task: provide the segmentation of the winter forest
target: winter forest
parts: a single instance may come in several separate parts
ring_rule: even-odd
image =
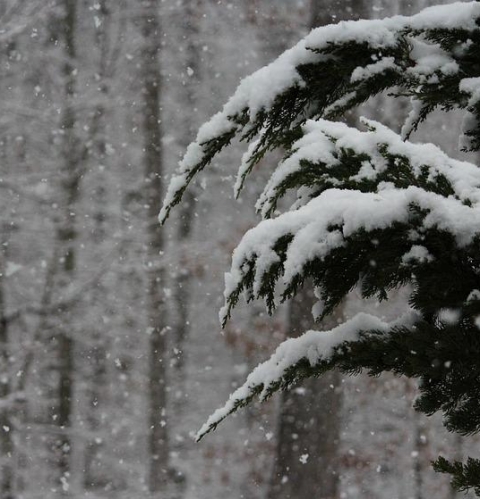
[[[440,455],[459,460],[478,455],[479,438],[446,431],[440,413],[428,417],[412,408],[418,394],[417,381],[392,374],[349,376],[337,369],[308,379],[259,403],[248,404],[197,444],[195,434],[258,364],[268,358],[279,344],[312,328],[330,329],[364,311],[388,322],[396,318],[409,299],[401,286],[387,300],[361,299],[359,289],[352,289],[334,312],[315,326],[311,311],[317,299],[306,286],[269,316],[262,301],[239,302],[222,332],[217,316],[224,303],[224,274],[230,269],[232,253],[246,231],[258,224],[255,203],[282,155],[278,150],[260,160],[237,201],[232,188],[245,146],[234,140],[192,184],[164,226],[158,220],[168,183],[201,124],[219,111],[242,79],[273,60],[316,27],[343,21],[415,14],[434,2],[425,0],[4,0],[0,1],[0,376],[0,499],[121,498],[203,499],[222,497],[253,499],[412,499],[474,497],[453,491],[446,475],[435,473],[430,463]],[[426,123],[409,137],[412,142],[433,142],[452,158],[475,162],[479,152],[462,153],[457,148],[463,113],[434,111]],[[356,123],[362,115],[399,132],[410,111],[410,99],[379,94],[344,116],[344,123]]]

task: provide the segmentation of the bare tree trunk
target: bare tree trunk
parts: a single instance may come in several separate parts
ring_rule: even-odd
[[[174,358],[171,383],[175,388],[175,393],[179,395],[175,397],[171,408],[179,418],[182,414],[185,402],[185,373],[186,355],[185,348],[190,332],[190,322],[192,290],[193,261],[188,255],[191,249],[189,245],[193,228],[197,194],[195,185],[186,192],[184,201],[179,208],[178,230],[176,235],[177,263],[175,271],[173,287],[173,303],[175,311],[175,320],[172,333]],[[196,107],[196,90],[199,84],[200,76],[199,24],[201,16],[203,0],[184,0],[182,7],[182,32],[185,43],[184,49],[185,57],[185,82],[182,94],[185,110],[182,117],[181,130],[179,145],[181,150],[185,151],[190,142],[194,139],[196,128],[196,122],[193,111]],[[183,497],[186,483],[184,474],[180,471],[175,474],[177,496]],[[176,452],[182,452],[188,439],[176,441],[175,448]]]
[[[368,7],[369,3],[364,0],[310,0],[310,27],[313,28],[329,24],[336,23],[342,20],[355,19],[364,19],[368,17],[369,13]]]
[[[8,246],[8,242],[2,236],[0,250],[0,360],[1,372],[5,374],[0,381],[0,400],[3,400],[5,405],[0,412],[0,469],[1,473],[0,480],[0,497],[5,498],[11,497],[13,489],[13,469],[12,465],[13,459],[13,427],[11,423],[11,417],[8,398],[11,393],[11,382],[9,376],[9,338],[8,323],[6,315],[5,290],[4,285],[6,254]],[[2,232],[5,236],[7,230],[4,226]]]
[[[61,157],[63,164],[61,171],[61,205],[57,231],[57,242],[59,249],[59,271],[57,272],[56,295],[62,297],[75,278],[76,262],[76,242],[77,236],[75,218],[75,206],[79,196],[79,187],[82,175],[80,170],[79,145],[75,129],[76,119],[74,108],[74,101],[76,89],[76,70],[75,65],[76,53],[75,38],[77,18],[77,0],[64,0],[63,36],[65,62],[63,69],[63,76],[65,83],[64,107],[61,126],[63,134]],[[68,492],[71,475],[70,457],[72,450],[71,432],[74,365],[74,346],[72,312],[71,305],[59,306],[57,320],[52,337],[52,343],[57,353],[58,391],[58,402],[51,415],[54,423],[58,428],[59,437],[54,444],[59,475],[59,483],[63,492]]]
[[[183,384],[185,358],[184,345],[189,333],[189,312],[190,308],[192,268],[189,264],[185,249],[192,232],[196,202],[195,189],[189,189],[185,194],[185,198],[181,205],[179,213],[180,218],[177,236],[179,250],[179,260],[175,278],[174,293],[174,299],[177,316],[174,332],[174,339],[177,358],[175,364],[180,383]],[[186,0],[183,11],[184,15],[184,23],[183,30],[185,34],[186,45],[185,49],[187,73],[184,89],[185,106],[187,110],[182,128],[183,132],[180,142],[181,150],[185,150],[194,137],[196,126],[189,111],[195,109],[196,100],[195,89],[198,85],[200,70],[199,64],[200,58],[199,45],[199,22],[201,14],[200,9],[203,0]]]
[[[424,415],[414,412],[414,432],[415,430],[414,439],[414,464],[413,468],[414,474],[414,499],[424,499],[424,482],[423,477],[426,470],[425,456],[424,456],[428,443],[426,437],[426,429],[422,423],[421,419]]]
[[[159,259],[164,249],[164,237],[157,219],[161,206],[161,197],[163,190],[163,161],[161,137],[162,132],[160,111],[161,101],[160,50],[161,32],[159,16],[160,0],[143,0],[141,21],[143,38],[143,45],[141,57],[143,84],[143,112],[144,158],[147,203],[148,207],[146,237],[147,235],[148,259],[151,265],[148,271],[147,296],[148,301],[147,317],[150,336],[149,357],[149,459],[148,482],[150,492],[155,494],[166,490],[169,467],[169,448],[167,418],[167,370],[168,354],[165,334],[167,321],[165,289],[166,273]]]
[[[338,372],[333,371],[317,379],[306,380],[301,386],[282,393],[277,435],[277,450],[267,499],[302,499],[308,497],[327,499],[339,498],[338,449],[340,437],[340,430],[342,399],[341,391],[339,387],[341,380]],[[316,300],[310,293],[304,291],[296,296],[300,298],[292,301],[289,317],[289,335],[298,336],[313,326],[311,309]],[[343,310],[341,309],[322,324],[322,328],[330,329],[342,321]]]
[[[107,81],[107,69],[109,62],[109,45],[108,41],[110,18],[110,11],[107,0],[99,0],[97,10],[98,21],[96,27],[95,45],[99,53],[98,66],[98,86],[101,97],[100,103],[96,107],[91,126],[91,147],[88,152],[93,163],[94,179],[95,184],[93,193],[94,211],[93,244],[102,251],[107,236],[106,229],[107,216],[105,212],[107,194],[106,169],[106,134],[105,126],[106,114],[105,101],[109,94],[109,87]],[[107,350],[107,338],[103,337],[101,328],[97,324],[93,329],[91,334],[90,343],[86,357],[88,364],[87,395],[88,404],[86,421],[92,436],[86,443],[84,462],[83,487],[88,490],[96,489],[104,487],[108,480],[99,469],[100,460],[99,456],[103,445],[103,439],[99,437],[101,414],[105,406],[107,368],[106,364]],[[102,281],[92,291],[91,303],[102,303],[103,307],[109,307],[105,301],[108,293]]]
[[[455,433],[451,436],[453,441],[452,444],[454,455],[455,461],[463,461],[464,457],[463,452],[463,442],[462,437],[459,433]],[[465,497],[465,494],[459,492],[451,486],[450,487],[448,499],[458,499],[461,497]]]
[[[268,499],[302,499],[308,497],[314,497],[320,499],[339,499],[339,461],[338,452],[340,433],[342,398],[340,386],[341,378],[338,372],[333,371],[317,379],[310,379],[303,383],[301,387],[283,393],[280,404],[280,412],[278,424],[276,454],[268,492]],[[310,22],[312,28],[338,21],[342,18],[354,18],[365,17],[366,9],[362,2],[350,0],[310,0]],[[288,320],[288,335],[297,336],[312,327],[318,329],[319,325],[314,325],[311,310],[315,301],[311,291],[306,288],[293,297]],[[319,326],[323,329],[330,329],[343,321],[343,307],[341,304],[336,312]]]

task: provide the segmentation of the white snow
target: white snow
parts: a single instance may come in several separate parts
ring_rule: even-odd
[[[422,75],[426,77],[431,75],[438,71],[446,75],[450,75],[456,73],[459,69],[458,65],[440,46],[430,43],[426,43],[418,39],[410,38],[410,42],[413,48],[410,55],[416,62],[415,66],[407,69],[408,74]]]
[[[414,176],[421,176],[423,167],[428,167],[430,181],[434,181],[439,174],[444,175],[451,184],[456,195],[460,200],[480,201],[480,169],[473,164],[452,159],[432,144],[415,144],[403,141],[400,136],[381,124],[371,120],[361,119],[370,129],[366,132],[361,132],[342,123],[323,120],[309,121],[303,126],[304,136],[293,145],[294,153],[281,163],[273,173],[255,206],[265,217],[272,207],[277,189],[286,178],[300,170],[302,160],[324,164],[324,170],[319,169],[319,174],[329,177],[329,171],[339,164],[338,153],[342,150],[353,150],[357,155],[366,154],[371,158],[370,162],[365,162],[359,172],[351,177],[350,181],[373,180],[387,168],[386,161],[379,151],[379,146],[384,146],[390,154],[408,158]],[[332,185],[336,184],[332,174]]]
[[[463,134],[459,138],[459,145],[460,149],[470,149],[473,140],[465,133],[478,127],[478,118],[474,112],[472,112],[474,108],[478,103],[480,99],[480,80],[479,76],[474,78],[468,78],[462,79],[459,85],[459,90],[469,95],[467,111],[465,114],[462,125]]]
[[[460,319],[461,315],[460,310],[456,309],[448,308],[444,308],[446,309],[441,309],[437,316],[439,321],[440,321],[448,325],[453,325],[457,324]]]
[[[468,297],[466,301],[469,302],[473,301],[480,300],[480,290],[476,289],[474,290],[472,290]]]
[[[242,187],[244,178],[250,166],[250,161],[261,139],[259,139],[251,142],[248,147],[247,151],[243,154],[241,164],[237,174],[236,180],[234,186],[234,194],[236,198],[238,198]]]
[[[20,264],[16,263],[12,261],[8,261],[6,267],[5,271],[5,275],[6,277],[10,277],[22,269],[24,267]]]
[[[410,98],[411,109],[402,127],[401,132],[401,137],[404,141],[412,133],[418,121],[423,107],[423,103],[421,101],[414,98]]]
[[[471,96],[471,100],[469,101],[469,105],[475,104],[480,98],[480,77],[475,77],[473,78],[465,78],[461,80],[459,86],[459,90],[468,94]]]
[[[402,262],[407,263],[414,261],[421,263],[428,262],[432,261],[434,258],[428,251],[424,246],[418,245],[413,245],[409,251],[405,254],[404,254],[402,258]]]
[[[309,455],[307,452],[306,454],[302,454],[299,459],[299,460],[301,463],[302,464],[306,464],[308,461]]]
[[[364,67],[360,66],[356,68],[353,72],[351,76],[351,82],[354,83],[360,81],[365,80],[383,72],[388,69],[398,69],[398,67],[395,63],[395,59],[392,57],[385,57],[379,61]]]
[[[480,16],[480,2],[456,2],[451,4],[428,8],[411,17],[397,16],[381,20],[348,21],[315,29],[296,45],[279,56],[276,60],[244,79],[223,109],[200,128],[195,143],[189,147],[169,187],[159,219],[164,222],[171,203],[177,193],[186,186],[190,178],[188,173],[195,169],[202,160],[205,152],[201,145],[227,132],[238,132],[242,127],[234,122],[230,118],[246,111],[248,115],[247,129],[262,109],[268,110],[277,96],[289,89],[298,86],[303,87],[305,83],[297,70],[298,65],[320,61],[327,56],[315,52],[311,49],[321,50],[332,44],[340,44],[350,41],[363,42],[375,49],[392,47],[397,43],[399,34],[407,30],[419,30],[431,28],[461,28],[465,30],[474,30],[478,28],[474,20]],[[416,71],[426,76],[437,70],[449,73],[456,71],[455,63],[440,50],[437,45],[417,42],[412,55],[418,54],[418,67],[409,69],[412,73]],[[391,58],[387,57],[363,68],[356,68],[352,76],[353,82],[394,64]],[[332,109],[340,104],[332,103]],[[344,100],[350,97],[340,96]]]
[[[305,264],[315,258],[324,258],[333,250],[345,244],[345,239],[361,229],[368,232],[389,227],[395,222],[407,222],[412,204],[428,212],[423,221],[423,228],[437,228],[451,233],[460,247],[470,243],[480,231],[480,207],[478,203],[468,206],[453,197],[448,198],[413,186],[403,189],[387,188],[377,193],[365,193],[355,190],[328,189],[296,211],[283,214],[274,219],[263,221],[246,233],[233,253],[231,270],[226,276],[224,293],[226,302],[220,313],[220,317],[224,319],[228,310],[227,302],[229,297],[241,283],[245,272],[245,262],[256,258],[253,292],[258,292],[264,275],[272,265],[279,261],[279,257],[273,248],[280,238],[287,235],[292,235],[293,239],[288,248],[284,265],[284,283],[288,284],[301,272]],[[340,226],[341,230],[331,230],[331,226]]]
[[[261,388],[260,399],[264,399],[268,394],[269,387],[282,380],[287,370],[303,359],[307,359],[311,366],[314,366],[322,360],[328,360],[334,352],[335,348],[346,342],[353,342],[359,339],[360,333],[374,330],[386,333],[391,333],[393,327],[402,325],[407,326],[412,325],[418,320],[419,316],[416,312],[410,311],[392,323],[387,323],[375,316],[363,313],[358,314],[350,320],[328,331],[309,331],[297,338],[288,339],[280,345],[270,359],[256,367],[247,378],[244,384],[232,394],[226,404],[211,415],[196,435],[197,440],[226,417],[230,413],[234,411],[238,403],[250,397],[256,389]]]
[[[425,8],[417,14],[411,17],[409,23],[410,27],[417,30],[430,29],[440,27],[447,29],[451,29],[458,28],[466,30],[473,30],[477,29],[476,20],[480,15],[480,3],[473,1],[469,2],[455,2],[444,5],[437,5]]]

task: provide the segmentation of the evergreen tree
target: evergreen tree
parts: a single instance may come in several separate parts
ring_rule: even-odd
[[[159,220],[164,221],[194,176],[213,161],[214,156],[236,137],[249,143],[234,186],[238,196],[246,177],[267,152],[283,147],[286,155],[272,174],[256,206],[264,220],[246,233],[233,254],[231,271],[226,275],[225,305],[220,314],[223,326],[243,293],[248,301],[262,297],[269,311],[313,281],[318,302],[311,311],[319,322],[333,312],[349,291],[358,285],[364,298],[388,299],[389,291],[410,285],[410,310],[390,324],[364,312],[329,331],[311,331],[283,343],[269,360],[257,367],[223,407],[213,414],[197,435],[199,439],[218,425],[223,419],[258,396],[261,400],[307,377],[317,376],[334,368],[353,374],[365,371],[374,376],[386,371],[420,380],[416,409],[428,415],[441,411],[447,429],[466,436],[480,431],[480,170],[476,165],[450,158],[433,144],[414,144],[407,139],[434,109],[466,111],[459,145],[464,152],[480,150],[480,2],[460,2],[430,8],[410,17],[398,16],[381,20],[344,22],[317,29],[269,65],[244,80],[224,108],[199,130],[195,144],[190,145],[169,188]],[[336,121],[374,95],[388,91],[395,97],[410,96],[412,108],[400,135],[377,122],[361,119],[365,129],[358,130]],[[480,460],[468,459],[466,463],[450,462],[441,456],[434,464],[435,470],[452,474],[453,485],[460,490],[473,489],[480,496]],[[290,191],[296,191],[296,202],[282,213],[279,202]]]

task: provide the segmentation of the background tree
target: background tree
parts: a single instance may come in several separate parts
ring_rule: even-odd
[[[211,307],[221,303],[224,268],[241,234],[256,223],[251,201],[259,195],[262,181],[246,184],[240,203],[231,203],[230,171],[219,166],[239,162],[243,144],[234,144],[195,187],[190,234],[179,248],[180,225],[170,223],[164,230],[162,255],[153,254],[149,246],[145,159],[145,104],[143,8],[137,0],[115,0],[75,2],[75,59],[66,57],[64,23],[65,1],[4,0],[0,5],[0,195],[2,323],[7,325],[8,343],[2,351],[0,413],[9,417],[2,434],[9,443],[2,452],[4,494],[23,499],[68,497],[123,498],[150,496],[149,404],[149,368],[150,336],[148,282],[161,265],[166,279],[160,287],[171,313],[165,320],[167,376],[169,463],[168,492],[186,499],[201,499],[223,495],[265,499],[275,452],[274,421],[278,414],[278,400],[247,410],[204,444],[196,445],[189,436],[205,415],[243,381],[244,374],[284,338],[286,308],[269,321],[261,302],[239,310],[222,337]],[[195,124],[204,121],[230,93],[241,77],[266,63],[305,33],[310,21],[309,3],[301,0],[226,2],[204,0],[200,3],[160,2],[155,9],[161,25],[157,70],[160,81],[162,177],[170,176]],[[366,379],[341,383],[346,394],[342,418],[339,492],[348,497],[382,497],[386,488],[400,498],[414,496],[412,419],[401,381],[382,376],[380,385]],[[52,336],[63,330],[73,339],[72,397],[70,401],[70,426],[63,428],[51,417],[59,406],[59,361]],[[70,213],[66,208],[63,184],[68,161],[65,128],[67,61],[72,66],[75,88],[70,100],[81,176]],[[442,451],[453,456],[451,441],[443,435],[437,418],[428,430],[423,463]],[[190,322],[183,346],[182,384],[175,377],[178,356],[177,317]],[[442,118],[424,129],[429,139],[451,144],[457,138],[443,128]],[[69,473],[60,483],[58,442],[64,435],[72,442],[68,452]],[[424,469],[423,494],[450,497],[444,482],[434,481]],[[71,244],[75,258],[75,272],[64,273],[59,249]],[[66,215],[73,217],[74,239],[60,244],[57,234]],[[256,177],[267,180],[274,160],[269,156],[258,165]],[[190,296],[176,292],[175,280],[187,274]],[[373,16],[383,16],[394,7],[375,2]],[[185,24],[187,7],[199,7],[192,10],[195,30]],[[188,91],[195,98],[193,106],[185,103]],[[176,313],[180,302],[187,317]],[[465,452],[474,445],[464,438]],[[370,103],[370,111],[384,104]],[[373,299],[368,306],[379,311]],[[345,315],[352,316],[353,302]]]
[[[58,20],[64,26],[58,39],[64,51],[63,55],[64,102],[60,127],[62,138],[59,142],[59,154],[64,162],[60,175],[61,194],[59,217],[57,224],[57,248],[58,268],[54,271],[55,279],[55,296],[61,300],[67,292],[68,288],[75,279],[77,252],[76,204],[80,193],[80,185],[84,168],[80,155],[80,144],[77,132],[77,120],[74,101],[76,93],[76,65],[77,51],[76,47],[77,13],[77,0],[65,0],[62,6],[62,12]],[[51,419],[58,428],[59,435],[55,439],[55,451],[59,469],[59,486],[67,493],[71,474],[70,459],[73,443],[71,436],[73,394],[74,390],[74,369],[75,331],[71,328],[67,328],[65,317],[67,313],[74,313],[71,305],[59,305],[58,313],[51,337],[51,343],[56,352],[58,376],[58,401],[52,408]]]
[[[179,217],[177,237],[177,243],[179,250],[178,264],[174,287],[176,310],[177,316],[174,331],[175,354],[176,358],[175,365],[179,380],[181,391],[184,380],[184,372],[185,364],[184,351],[190,328],[190,307],[191,281],[194,265],[190,262],[186,249],[192,234],[196,205],[196,193],[192,190],[186,199]],[[183,98],[187,108],[195,110],[197,103],[196,95],[201,81],[199,24],[203,10],[202,2],[198,0],[186,2],[183,6],[180,23],[182,24],[185,44],[184,49]],[[182,125],[182,134],[179,139],[179,145],[182,150],[189,144],[195,133],[193,116],[185,113]]]
[[[152,0],[144,0],[141,5],[140,21],[144,44],[141,56],[143,107],[144,158],[147,214],[146,223],[146,243],[149,266],[147,279],[148,293],[146,310],[148,317],[148,333],[150,337],[149,368],[149,490],[153,493],[165,490],[168,483],[169,457],[169,444],[167,424],[167,363],[168,357],[166,344],[167,318],[165,291],[166,274],[163,265],[157,262],[158,256],[165,250],[164,235],[155,223],[155,217],[158,207],[158,193],[162,191],[163,164],[161,120],[161,94],[162,84],[159,63],[161,34],[159,4]]]
[[[334,370],[321,378],[306,381],[300,390],[292,390],[281,393],[280,412],[277,447],[269,494],[271,498],[285,498],[320,494],[319,498],[339,498],[340,433],[342,417],[341,399],[342,395],[340,388],[341,376],[339,372]],[[361,2],[331,2],[320,0],[311,0],[310,5],[310,29],[330,24],[343,19],[355,19],[368,17],[366,6]],[[311,290],[304,288],[291,300],[287,328],[290,336],[294,337],[313,327],[312,309],[316,302]],[[328,330],[344,321],[343,308],[339,307],[334,315],[323,322],[322,327]]]

